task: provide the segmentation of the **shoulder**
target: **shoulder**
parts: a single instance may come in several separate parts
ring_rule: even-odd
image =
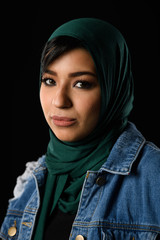
[[[155,175],[159,175],[160,177],[159,171],[160,173],[160,148],[157,147],[154,143],[146,141],[146,142],[142,151],[141,158],[144,165],[144,169],[145,168],[149,171],[147,172],[151,172]]]
[[[143,165],[147,167],[151,167],[151,166],[156,168],[156,167],[160,168],[160,148],[153,143],[154,142],[148,141],[146,140],[145,136],[142,135],[142,134],[136,127],[133,123],[129,123],[128,133],[130,134],[130,141],[127,137],[127,145],[129,150],[128,154],[135,154],[135,161],[138,157],[139,160],[140,158],[143,163]]]
[[[36,161],[28,162],[27,161],[25,168],[26,166],[24,173],[17,178],[16,185],[13,191],[14,198],[16,198],[20,197],[20,196],[24,190],[25,187],[30,180],[33,175],[32,175],[35,170],[36,172],[36,169],[39,169],[45,162],[45,155],[41,157]]]
[[[155,163],[159,165],[160,165],[160,148],[157,147],[154,143],[146,141],[146,142],[143,149],[142,157],[148,159],[146,160],[150,160],[150,162]]]

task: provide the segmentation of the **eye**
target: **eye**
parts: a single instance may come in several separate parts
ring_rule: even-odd
[[[93,84],[87,81],[84,81],[80,80],[82,81],[77,81],[74,86],[75,87],[83,89],[89,89],[93,87]]]
[[[53,79],[49,78],[45,78],[41,80],[46,86],[55,86],[56,84],[56,83]]]

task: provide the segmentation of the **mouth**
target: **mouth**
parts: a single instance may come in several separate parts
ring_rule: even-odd
[[[76,119],[72,118],[64,117],[54,116],[53,115],[52,120],[55,126],[62,127],[68,127],[74,125],[76,123]]]

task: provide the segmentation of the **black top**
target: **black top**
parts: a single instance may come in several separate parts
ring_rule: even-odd
[[[44,240],[61,240],[59,239],[68,240],[69,238],[72,226],[75,216],[75,214],[72,215],[67,213],[64,213],[57,208],[56,208],[53,215],[49,220],[46,225],[46,228],[44,236]]]

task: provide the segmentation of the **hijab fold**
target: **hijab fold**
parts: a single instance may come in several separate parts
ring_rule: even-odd
[[[94,61],[101,90],[101,108],[99,120],[97,126],[91,134],[81,141],[75,142],[63,142],[58,140],[50,128],[50,141],[48,145],[46,156],[46,161],[48,172],[43,201],[41,207],[38,223],[35,234],[34,240],[39,240],[43,239],[44,230],[46,219],[52,214],[54,214],[55,207],[58,206],[61,211],[73,214],[76,213],[78,206],[83,183],[87,170],[98,171],[106,160],[116,140],[126,126],[128,118],[133,106],[133,81],[131,69],[130,58],[128,48],[124,39],[120,32],[110,24],[102,20],[91,18],[81,18],[67,22],[54,31],[49,40],[50,40],[58,36],[70,36],[79,39],[83,45],[90,53]]]

